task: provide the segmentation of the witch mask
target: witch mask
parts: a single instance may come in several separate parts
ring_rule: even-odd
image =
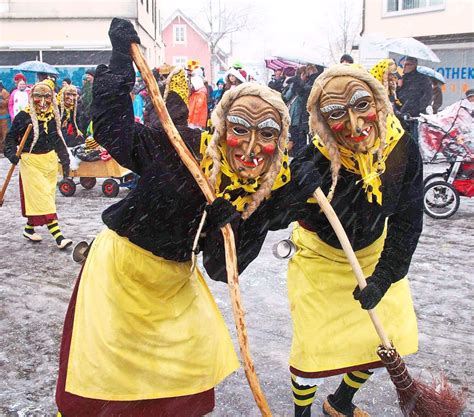
[[[64,106],[69,109],[73,108],[76,102],[78,95],[76,86],[70,85],[66,87],[65,87],[63,92]]]
[[[31,94],[36,114],[43,114],[47,112],[52,108],[53,95],[53,91],[48,85],[41,83],[37,83],[33,88]]]
[[[226,158],[232,170],[240,177],[244,179],[257,178],[268,171],[278,151],[279,138],[282,131],[282,122],[280,113],[271,105],[258,96],[243,96],[236,99],[230,107],[226,117]]]
[[[375,98],[369,86],[365,82],[350,76],[341,76],[333,78],[327,82],[323,89],[319,105],[321,114],[331,129],[337,142],[341,145],[355,152],[365,152],[373,146],[379,134],[379,126]]]

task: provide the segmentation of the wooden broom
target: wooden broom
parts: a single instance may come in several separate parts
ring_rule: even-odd
[[[410,417],[458,417],[463,409],[465,399],[463,395],[455,392],[448,383],[446,378],[442,377],[439,382],[434,381],[432,385],[427,385],[411,377],[403,360],[390,342],[374,309],[370,309],[368,312],[377,333],[382,343],[377,350],[378,355],[385,366],[396,389],[400,407],[404,415]],[[329,202],[321,189],[317,188],[313,194],[334,230],[354,272],[359,286],[361,290],[367,286],[364,274],[343,227]],[[436,390],[436,385],[440,386]]]
[[[236,252],[233,232],[230,225],[226,225],[221,230],[224,238],[228,284],[232,302],[233,311],[241,354],[247,379],[254,398],[263,416],[271,416],[271,412],[265,397],[261,389],[249,351],[247,334],[239,287]],[[132,43],[130,53],[146,84],[153,106],[170,141],[185,165],[197,182],[208,203],[212,203],[216,198],[214,192],[203,173],[199,165],[185,144],[171,119],[161,95],[155,79],[145,60],[138,44]]]

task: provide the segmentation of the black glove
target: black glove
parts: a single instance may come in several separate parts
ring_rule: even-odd
[[[389,288],[391,284],[391,280],[387,277],[378,275],[373,275],[367,279],[367,286],[361,291],[358,286],[354,289],[353,293],[354,299],[359,301],[362,308],[366,310],[373,309],[380,301]]]
[[[221,197],[217,197],[212,204],[206,206],[207,216],[207,223],[212,227],[216,227],[220,228],[233,221],[240,217],[241,215],[230,202],[225,199]]]
[[[108,34],[112,44],[113,50],[129,55],[131,43],[136,43],[141,44],[140,39],[138,35],[131,22],[127,20],[118,18],[114,18],[111,23]]]
[[[8,157],[8,158],[13,165],[17,165],[20,159],[21,158],[16,155],[17,154],[12,154],[12,155]]]

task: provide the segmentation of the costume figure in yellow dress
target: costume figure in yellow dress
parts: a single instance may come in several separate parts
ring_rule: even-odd
[[[311,161],[322,176],[322,186],[347,233],[366,276],[368,285],[363,291],[354,290],[356,282],[353,272],[330,225],[316,204],[309,204],[291,236],[298,250],[288,264],[288,288],[293,327],[293,338],[290,360],[296,417],[308,417],[320,378],[344,373],[343,379],[337,390],[327,398],[323,405],[323,414],[333,416],[369,416],[352,402],[355,393],[370,376],[373,369],[381,366],[376,351],[379,340],[366,311],[377,306],[377,312],[391,340],[402,355],[416,352],[418,347],[416,318],[406,275],[422,229],[422,168],[420,155],[415,143],[403,130],[393,111],[383,85],[362,68],[342,63],[326,70],[315,82],[308,101],[311,128],[314,135],[313,143],[293,160],[290,167],[292,171]]]

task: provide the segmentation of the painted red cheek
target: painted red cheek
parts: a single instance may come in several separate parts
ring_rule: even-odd
[[[276,148],[275,145],[276,144],[268,144],[264,146],[263,145],[262,151],[263,153],[268,154],[272,154],[274,153]]]
[[[237,138],[233,136],[228,136],[226,140],[228,146],[233,147],[239,146],[238,145],[238,140]]]
[[[369,113],[366,117],[365,116],[366,121],[373,122],[377,120],[377,114],[374,112]]]
[[[332,125],[331,129],[335,132],[341,132],[344,128],[344,123],[342,122],[338,123],[337,123],[333,125]]]

